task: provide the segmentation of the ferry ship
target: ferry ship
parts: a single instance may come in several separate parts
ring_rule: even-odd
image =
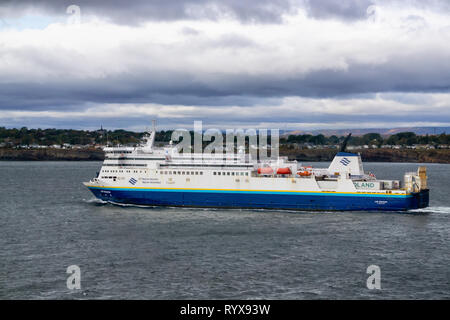
[[[137,147],[104,147],[105,159],[97,177],[83,184],[99,199],[112,203],[157,206],[213,207],[218,208],[261,208],[272,209],[336,211],[404,211],[427,207],[429,203],[426,168],[420,166],[416,172],[407,172],[402,183],[398,180],[379,180],[372,174],[365,173],[360,154],[345,152],[345,146],[336,155],[328,168],[315,168],[302,165],[296,161],[289,161],[287,157],[265,160],[258,160],[241,150],[236,153],[217,156],[213,154],[194,153],[184,154],[171,144],[161,147],[154,147],[156,128],[147,133]]]

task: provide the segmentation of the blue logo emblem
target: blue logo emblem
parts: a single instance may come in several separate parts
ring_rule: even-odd
[[[132,177],[129,181],[130,184],[135,185],[137,182],[137,180],[133,178]]]
[[[344,165],[344,166],[348,166],[348,163],[349,165],[351,161],[347,158],[345,157],[342,159],[341,159],[340,163]]]

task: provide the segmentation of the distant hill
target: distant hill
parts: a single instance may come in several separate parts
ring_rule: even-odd
[[[402,132],[413,132],[417,135],[434,135],[444,133],[450,133],[450,127],[403,127],[399,128],[380,128],[358,129],[328,129],[307,131],[299,130],[290,131],[286,131],[283,135],[301,135],[308,134],[315,135],[322,134],[326,136],[330,136],[334,135],[339,136],[345,136],[352,132],[352,136],[361,136],[368,133],[378,133],[383,136],[388,136]]]

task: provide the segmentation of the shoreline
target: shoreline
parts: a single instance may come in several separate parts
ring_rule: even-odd
[[[0,148],[0,161],[104,161],[104,152],[100,149],[58,149],[54,148],[38,149],[20,149]]]
[[[0,148],[0,161],[104,161],[104,152],[100,149],[58,149],[54,148],[38,149],[20,149]],[[363,162],[385,162],[408,163],[433,163],[450,164],[450,149],[415,150],[413,149],[363,149],[359,150],[353,150],[350,152],[361,153]],[[289,149],[283,146],[280,149],[280,156],[287,156],[291,160],[295,160],[303,162],[331,162],[338,150],[334,149]]]
[[[429,150],[399,149],[361,149],[348,151],[354,153],[360,153],[363,162],[375,162],[410,163],[433,163],[450,164],[450,149],[433,149]],[[280,150],[280,155],[288,156],[289,159],[306,162],[311,161],[324,161],[328,162],[332,161],[338,150],[334,149],[310,149],[302,150],[294,149],[294,150],[281,147]]]

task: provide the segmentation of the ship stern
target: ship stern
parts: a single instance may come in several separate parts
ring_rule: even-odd
[[[423,189],[418,192],[413,194],[415,201],[414,201],[416,208],[425,208],[429,206],[429,189]]]

